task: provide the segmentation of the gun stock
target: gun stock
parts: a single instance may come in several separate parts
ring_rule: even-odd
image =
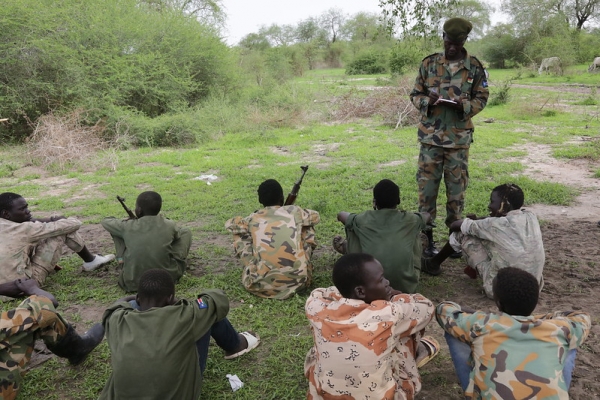
[[[117,195],[116,197],[124,209],[127,213],[131,220],[132,219],[137,219],[137,218],[133,212],[126,206],[125,202],[125,198],[121,197]]]
[[[304,177],[308,169],[308,165],[304,166],[301,166],[302,171],[303,171],[298,181],[296,181],[293,187],[291,192],[288,195],[284,204],[285,205],[293,205],[295,202],[302,183]]]

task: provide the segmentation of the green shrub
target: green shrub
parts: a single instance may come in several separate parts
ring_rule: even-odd
[[[389,65],[391,73],[400,75],[417,69],[420,61],[423,59],[423,52],[420,48],[413,44],[400,42],[391,50],[389,58]]]
[[[367,52],[359,55],[346,66],[346,75],[380,74],[387,72],[387,54],[379,52]]]
[[[21,137],[32,131],[29,123],[50,112],[67,112],[78,108],[89,110],[100,108],[97,114],[107,116],[110,111],[106,107],[114,105],[126,109],[131,109],[151,118],[174,113],[183,107],[193,106],[208,96],[213,89],[232,86],[234,63],[228,48],[221,40],[215,30],[180,12],[147,8],[135,0],[49,0],[8,0],[3,3],[4,18],[0,22],[0,74],[4,80],[0,88],[0,115],[11,118],[11,130],[8,135]]]

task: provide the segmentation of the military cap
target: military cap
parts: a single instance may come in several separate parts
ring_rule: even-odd
[[[467,38],[472,29],[472,23],[462,18],[451,18],[446,21],[443,26],[443,30],[446,35],[448,39],[454,42],[464,42]]]

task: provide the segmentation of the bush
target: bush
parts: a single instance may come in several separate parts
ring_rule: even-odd
[[[347,75],[360,75],[379,74],[387,72],[387,54],[379,52],[366,52],[358,56],[348,64],[345,71]]]
[[[0,90],[0,115],[11,118],[11,136],[22,136],[32,131],[29,122],[51,112],[63,113],[78,108],[89,110],[101,109],[96,114],[108,116],[111,105],[134,110],[149,118],[177,112],[182,108],[195,105],[207,97],[214,88],[232,87],[234,62],[227,47],[212,28],[179,12],[148,8],[136,0],[49,0],[8,0],[2,3],[5,18],[0,21],[0,39],[4,45],[0,49],[0,76],[4,77]]]
[[[412,71],[416,71],[420,62],[423,58],[423,51],[418,48],[415,44],[400,42],[392,49],[389,58],[389,65],[392,73],[400,75]]]

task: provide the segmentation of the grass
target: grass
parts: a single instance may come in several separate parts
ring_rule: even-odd
[[[370,120],[344,124],[313,124],[292,129],[274,129],[255,134],[217,135],[218,139],[193,148],[144,148],[119,152],[116,170],[107,165],[91,171],[75,169],[57,178],[42,170],[19,173],[28,163],[21,147],[3,147],[0,151],[0,181],[4,191],[16,191],[27,198],[34,214],[48,215],[52,211],[76,216],[89,224],[96,224],[105,216],[126,216],[114,196],[123,195],[131,208],[138,193],[144,190],[157,190],[163,197],[163,214],[192,229],[195,243],[190,259],[193,269],[177,284],[177,296],[192,298],[204,288],[222,288],[233,302],[229,317],[239,330],[252,329],[261,335],[262,343],[258,350],[234,361],[225,361],[216,345],[211,347],[203,389],[203,399],[304,399],[307,386],[303,373],[303,362],[312,340],[303,311],[307,293],[297,295],[286,301],[260,299],[245,292],[240,284],[241,266],[231,255],[229,236],[224,229],[224,221],[235,215],[246,215],[259,208],[255,188],[266,178],[277,178],[287,191],[300,174],[300,165],[310,165],[298,199],[298,205],[319,211],[322,223],[317,226],[317,241],[322,245],[316,250],[314,287],[331,285],[330,270],[336,257],[329,246],[332,235],[344,233],[342,225],[335,220],[337,212],[343,210],[357,212],[370,208],[373,185],[382,178],[390,178],[400,185],[403,209],[417,209],[415,177],[418,149],[415,127],[396,130],[387,129]],[[502,182],[515,182],[523,188],[527,204],[538,203],[568,205],[577,192],[561,184],[536,181],[523,175],[524,166],[518,159],[525,155],[530,142],[556,145],[555,154],[564,157],[589,157],[598,147],[586,148],[598,142],[600,123],[589,106],[578,104],[575,94],[514,87],[509,104],[487,108],[475,118],[475,141],[471,148],[470,177],[466,213],[486,214],[491,189]],[[61,360],[54,359],[30,372],[25,381],[21,398],[75,399],[96,399],[110,373],[108,346],[103,342],[82,367],[70,368]],[[67,319],[87,327],[95,320],[83,310],[94,307],[98,319],[102,310],[123,294],[116,285],[117,276],[114,267],[89,274],[79,273],[80,260],[72,255],[61,260],[62,272],[49,278],[47,289],[55,294]],[[419,291],[432,298],[452,298],[456,290],[442,277],[438,279],[422,278]],[[347,79],[338,70],[332,71],[310,71],[299,82]],[[225,376],[236,373],[246,384],[242,390],[232,394]],[[590,135],[594,140],[583,146],[564,145],[576,136]],[[210,185],[195,178],[202,174],[215,174],[219,179]],[[444,381],[439,384],[455,392],[455,384]],[[444,219],[444,208],[439,207],[438,224]],[[440,228],[436,239],[443,240],[446,234]],[[112,251],[108,244],[99,250]],[[4,304],[5,310],[18,303]],[[483,123],[492,117],[495,123]],[[550,78],[537,77],[544,82]]]

